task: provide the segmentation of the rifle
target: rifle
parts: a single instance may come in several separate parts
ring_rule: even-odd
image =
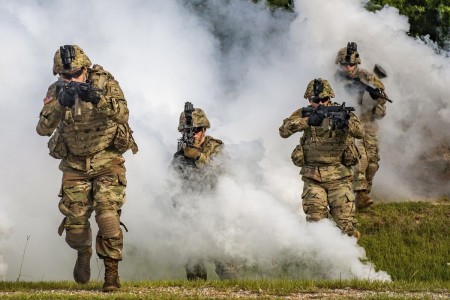
[[[314,111],[325,116],[325,118],[330,118],[332,122],[332,128],[334,131],[335,124],[336,122],[349,120],[350,116],[350,112],[355,111],[355,107],[346,107],[344,101],[343,104],[339,106],[328,106],[320,105],[316,108],[310,107],[305,107],[301,109],[302,117],[309,117]]]
[[[183,125],[183,136],[178,141],[178,150],[182,149],[187,146],[187,147],[191,147],[194,143],[194,135],[195,135],[192,116],[192,112],[195,110],[192,103],[186,101],[184,109],[185,122]]]
[[[347,76],[347,78],[353,80],[353,82],[354,82],[362,86],[371,96],[373,100],[375,100],[379,98],[383,99],[391,103],[393,103],[393,100],[389,99],[384,93],[383,91],[382,91],[378,88],[376,88],[364,82],[358,77],[353,78]]]
[[[58,87],[62,89],[68,89],[73,90],[75,95],[74,104],[75,112],[75,116],[80,116],[81,114],[80,98],[79,96],[81,95],[86,96],[94,89],[89,82],[79,82],[71,81],[67,82],[65,81],[59,80],[57,84]]]

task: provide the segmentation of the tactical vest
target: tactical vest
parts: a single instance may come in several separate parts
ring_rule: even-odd
[[[331,128],[322,126],[309,126],[304,132],[301,142],[304,154],[304,160],[306,165],[313,166],[336,165],[343,163],[343,154],[348,145],[352,143],[352,140],[348,138],[348,134],[342,130],[331,130]],[[329,119],[325,119],[324,122],[329,122]]]
[[[90,156],[113,145],[114,138],[115,138],[118,126],[115,122],[107,118],[103,115],[99,113],[92,103],[80,101],[81,111],[81,115],[77,116],[73,116],[73,109],[67,109],[63,115],[61,121],[58,126],[60,133],[64,140],[69,152],[76,156]],[[113,79],[113,76],[99,65],[95,65],[89,70],[88,77],[92,86],[104,90],[108,80]]]

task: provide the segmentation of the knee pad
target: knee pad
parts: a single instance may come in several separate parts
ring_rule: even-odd
[[[117,211],[109,210],[103,210],[105,211],[101,211],[96,217],[96,220],[98,225],[100,234],[105,238],[111,238],[118,237],[120,234],[120,220]]]
[[[376,173],[379,168],[379,166],[378,162],[372,161],[370,161],[368,165],[367,171],[366,172],[366,176],[367,180],[371,181],[374,177]]]
[[[78,250],[82,250],[88,247],[92,247],[92,235],[90,227],[86,228],[73,228],[67,229],[66,227],[66,235],[65,239],[67,244],[72,248]]]

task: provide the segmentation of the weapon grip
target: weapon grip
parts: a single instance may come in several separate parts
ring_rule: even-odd
[[[75,98],[74,108],[75,110],[75,116],[81,116],[81,105],[80,100],[78,94],[79,93],[76,93]]]

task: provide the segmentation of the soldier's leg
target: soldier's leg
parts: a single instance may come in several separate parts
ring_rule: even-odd
[[[59,209],[65,216],[59,230],[60,236],[65,228],[66,236],[65,240],[70,247],[78,251],[78,257],[73,271],[74,278],[77,283],[87,283],[90,278],[90,261],[92,254],[92,236],[89,219],[92,212],[91,189],[91,184],[82,174],[75,172],[64,172],[63,177],[61,199],[59,203]]]
[[[305,212],[307,221],[318,221],[322,219],[327,217],[328,211],[327,193],[323,187],[321,186],[319,182],[303,177],[304,184],[302,196],[303,202],[302,204],[304,212]]]
[[[120,283],[118,273],[118,262],[122,260],[123,240],[123,235],[120,226],[120,210],[125,200],[125,190],[126,186],[125,169],[122,165],[120,168],[114,168],[110,173],[99,176],[94,180],[93,186],[94,206],[96,214],[96,219],[99,229],[96,240],[96,250],[99,257],[104,260],[105,268],[105,282],[103,286],[103,291],[107,292],[115,290],[120,287]]]
[[[366,176],[368,184],[368,190],[370,193],[371,189],[373,180],[377,171],[378,171],[379,167],[379,159],[380,161],[378,142],[378,137],[376,133],[369,133],[371,134],[367,134],[367,137],[364,141],[367,153],[368,161],[368,167],[366,171]]]
[[[353,167],[354,173],[353,179],[352,188],[356,197],[355,202],[356,208],[361,209],[370,206],[373,202],[369,195],[369,185],[367,177],[368,163],[368,155],[367,150],[365,146],[366,145],[364,141],[366,137],[363,139],[356,140],[356,144],[360,157],[357,165]]]
[[[220,261],[215,261],[215,271],[221,280],[234,279],[236,279],[238,274],[238,268],[233,264],[228,262]]]
[[[190,258],[188,262],[186,263],[185,267],[187,279],[190,281],[197,280],[207,280],[207,272],[206,268],[202,259],[194,258]]]
[[[354,236],[359,238],[360,234],[356,229],[355,206],[355,198],[352,192],[351,187],[351,177],[346,177],[341,179],[327,183],[328,191],[328,198],[330,209],[331,214],[338,227],[340,228],[342,232],[350,236]]]
[[[353,182],[353,191],[357,191],[366,190],[368,186],[368,184],[366,178],[366,173],[368,166],[368,159],[365,147],[363,141],[360,139],[356,139],[355,142],[356,147],[360,156],[359,160],[358,158],[358,162],[353,168],[354,173]]]

